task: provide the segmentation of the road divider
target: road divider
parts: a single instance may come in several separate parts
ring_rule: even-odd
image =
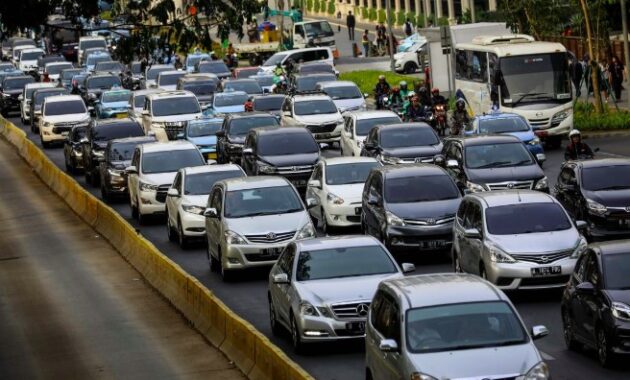
[[[231,310],[207,288],[162,253],[149,241],[143,237],[123,218],[114,210],[84,189],[81,185],[55,165],[33,142],[29,140],[24,132],[5,119],[0,117],[0,135],[13,145],[22,157],[39,177],[46,184],[67,203],[69,207],[111,243],[118,251],[144,278],[151,285],[190,321],[193,326],[211,343],[227,355],[250,379],[261,380],[297,380],[313,378],[261,333]]]

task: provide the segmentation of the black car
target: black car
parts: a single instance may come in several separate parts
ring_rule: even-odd
[[[312,61],[314,62],[307,62],[300,64],[298,64],[294,70],[294,74],[308,74],[323,73],[336,74],[336,71],[334,67],[328,63],[324,62]]]
[[[289,86],[289,90],[292,92],[299,93],[312,92],[316,91],[316,87],[319,82],[325,82],[336,81],[337,79],[336,74],[326,73],[318,73],[314,74],[300,74],[291,76]]]
[[[56,87],[58,88],[43,88],[37,89],[31,94],[30,119],[31,120],[30,127],[32,132],[37,134],[39,133],[38,120],[41,113],[41,109],[45,98],[50,96],[63,95],[69,94],[69,91],[63,88]]]
[[[86,132],[86,126],[74,126],[69,133],[64,143],[64,158],[66,171],[70,173],[75,173],[83,169],[82,146],[82,140],[84,139]]]
[[[397,124],[379,125],[372,128],[368,134],[361,152],[361,156],[374,157],[385,165],[408,163],[432,163],[435,156],[441,152],[442,148],[442,143],[439,137],[433,128],[425,123],[399,123]]]
[[[72,88],[72,80],[74,76],[79,74],[83,72],[83,68],[71,68],[67,69],[63,69],[60,74],[59,77],[59,86],[64,88],[68,90],[69,92]]]
[[[195,73],[206,73],[215,74],[218,78],[222,80],[228,78],[232,76],[232,74],[230,70],[224,62],[219,60],[214,60],[210,61],[203,61],[199,62],[196,66]]]
[[[85,138],[82,145],[85,178],[86,182],[94,186],[98,185],[99,175],[99,163],[104,160],[105,151],[108,141],[115,139],[130,137],[144,136],[144,131],[141,125],[133,119],[128,118],[122,119],[104,119],[92,120],[87,129]]]
[[[104,157],[99,166],[99,179],[102,199],[108,201],[117,196],[123,196],[128,193],[127,182],[127,178],[125,174],[125,168],[131,165],[131,159],[136,146],[146,143],[151,143],[157,141],[155,136],[142,136],[138,137],[132,137],[112,140],[108,141],[104,153]]]
[[[453,240],[452,231],[454,218],[462,198],[461,194],[454,181],[443,168],[430,164],[409,164],[374,168],[368,177],[362,196],[361,226],[363,233],[371,235],[382,241],[391,250],[441,250],[450,248]]]
[[[266,112],[276,116],[277,119],[280,120],[282,113],[282,105],[285,99],[285,95],[279,94],[269,94],[267,95],[260,95],[254,96],[252,100],[253,106],[254,111]]]
[[[267,113],[257,112],[248,112],[244,113],[238,113],[228,114],[225,118],[221,130],[216,133],[217,137],[217,161],[222,164],[229,163],[233,163],[240,164],[243,146],[246,137],[250,130],[254,128],[269,127],[279,127],[279,123],[275,117]]]
[[[252,79],[234,79],[223,82],[223,87],[224,91],[243,91],[250,95],[258,95],[263,94],[263,90],[256,80]]]
[[[630,236],[630,159],[615,159],[611,158],[580,161],[568,161],[563,164],[554,191],[555,196],[575,219],[587,221],[586,233],[589,238],[602,238],[609,237]]]
[[[191,92],[196,95],[199,102],[202,107],[207,104],[211,104],[214,93],[217,92],[218,81],[216,81],[208,77],[198,76],[185,76],[178,79],[176,90],[185,90]]]
[[[442,152],[446,160],[447,170],[462,191],[469,192],[520,189],[533,189],[549,193],[548,181],[543,171],[532,154],[517,137],[504,135],[498,136],[486,136],[445,138]]]
[[[65,62],[67,61],[64,56],[60,55],[45,55],[37,59],[37,77],[40,78],[43,76],[45,69],[46,64],[54,62]]]
[[[620,240],[590,245],[577,261],[574,271],[564,291],[561,304],[564,338],[569,349],[576,350],[583,345],[596,349],[599,362],[604,366],[611,366],[623,355],[626,359],[630,353],[630,278],[628,270],[630,266],[630,240]]]
[[[103,91],[109,90],[113,87],[122,87],[122,83],[120,77],[114,74],[95,74],[86,76],[82,87],[80,87],[81,94],[86,104],[91,111],[96,103]]]
[[[0,91],[0,111],[3,117],[7,117],[11,111],[19,111],[20,105],[19,96],[21,95],[26,84],[35,82],[35,79],[31,76],[10,76],[12,77],[7,77],[2,81]]]
[[[125,66],[121,62],[117,61],[104,61],[96,63],[94,70],[96,72],[100,72],[107,73],[120,74],[124,72]]]
[[[289,127],[285,128],[257,128],[250,130],[245,140],[241,165],[248,176],[255,175],[277,175],[285,177],[303,194],[306,189],[308,180],[319,158],[319,146],[309,131],[299,127]]]

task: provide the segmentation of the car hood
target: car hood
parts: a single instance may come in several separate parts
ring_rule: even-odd
[[[189,141],[196,145],[216,145],[217,141],[217,140],[216,136],[212,135],[210,136],[190,137],[188,137],[188,141]]]
[[[399,148],[385,148],[381,151],[383,155],[401,158],[409,158],[422,157],[433,156],[440,153],[442,149],[442,145],[440,142],[438,145],[428,146],[418,146]]]
[[[449,216],[454,216],[461,202],[461,197],[452,199],[424,202],[400,203],[387,203],[386,208],[389,211],[400,218],[413,220],[430,218],[435,219],[440,219]]]
[[[364,183],[355,183],[357,184],[337,185],[328,185],[328,191],[344,199],[344,204],[353,203],[361,203],[362,193],[364,187]]]
[[[609,190],[595,191],[583,190],[583,194],[585,198],[593,200],[607,207],[625,207],[630,206],[630,189],[622,189],[620,190]]]
[[[70,122],[89,121],[89,113],[80,113],[78,114],[68,114],[52,116],[45,116],[44,121],[53,123],[66,122]]]
[[[334,104],[336,105],[340,112],[344,112],[353,109],[358,109],[365,105],[365,102],[364,98],[360,97],[359,98],[349,99],[341,99],[333,100]]]
[[[208,198],[208,194],[204,195],[183,195],[181,199],[181,204],[192,205],[203,207],[207,206]]]
[[[387,279],[404,277],[399,272],[393,273],[366,276],[326,279],[300,282],[296,281],[295,286],[302,298],[316,305],[328,305],[343,302],[363,301],[367,303],[370,303],[380,282]]]
[[[259,235],[266,234],[270,232],[278,233],[283,232],[298,231],[309,222],[310,218],[308,213],[304,210],[298,212],[285,214],[267,215],[250,217],[236,218],[225,218],[228,229],[242,235]]]
[[[236,105],[232,106],[228,106],[214,107],[213,108],[214,113],[231,113],[244,112],[244,105]]]
[[[608,298],[613,302],[619,302],[627,304],[625,305],[630,305],[630,291],[626,290],[613,290],[609,289],[607,290],[603,290],[603,291]]]
[[[319,153],[302,153],[304,154],[280,155],[259,156],[259,160],[274,166],[278,167],[293,166],[314,165],[317,161],[319,157]]]
[[[520,141],[527,142],[535,138],[536,137],[533,131],[532,130],[528,130],[528,131],[506,133],[503,134],[508,135],[510,135],[515,137],[519,139]]]
[[[7,89],[2,91],[4,94],[8,94],[12,95],[21,94],[23,91],[23,89]]]
[[[497,168],[479,169],[474,169],[466,168],[469,181],[476,183],[492,183],[508,181],[533,180],[537,180],[544,177],[544,173],[538,164],[534,164],[533,165]]]
[[[502,235],[491,235],[491,240],[502,249],[508,253],[540,253],[553,252],[572,249],[577,247],[580,239],[580,235],[576,229],[572,228],[562,231],[555,231],[539,233],[522,234]]]
[[[152,119],[153,122],[179,122],[192,120],[197,119],[202,117],[201,113],[197,114],[184,114],[180,115],[158,116],[154,116]]]
[[[337,113],[332,113],[330,114],[306,115],[300,116],[296,115],[295,118],[298,122],[306,124],[314,124],[318,125],[323,124],[329,124],[333,122],[342,122],[341,114]]]
[[[172,91],[176,90],[176,85],[163,85],[159,87],[161,90],[168,91]]]
[[[157,185],[173,184],[172,183],[177,173],[178,172],[169,172],[165,173],[143,174],[140,180],[144,182],[148,182]]]
[[[414,369],[439,379],[469,379],[512,378],[525,374],[541,360],[540,356],[536,348],[530,342],[520,345],[461,350],[409,355]],[[451,365],[457,363],[461,365]]]

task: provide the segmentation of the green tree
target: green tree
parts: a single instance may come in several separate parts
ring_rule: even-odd
[[[328,3],[328,7],[327,10],[328,14],[333,15],[335,14],[335,8],[336,10],[335,2],[334,0],[330,0]]]

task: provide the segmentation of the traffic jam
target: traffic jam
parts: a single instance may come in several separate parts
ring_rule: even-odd
[[[572,108],[575,95],[568,74],[567,53],[563,46],[521,35],[489,37],[487,32],[461,43],[456,39],[468,30],[454,28],[452,80],[456,90],[450,100],[436,87],[408,89],[406,83],[388,83],[383,75],[374,84],[374,93],[364,94],[355,82],[340,80],[333,50],[328,46],[308,47],[274,53],[254,67],[197,50],[170,63],[115,61],[108,40],[100,36],[82,36],[70,56],[47,54],[34,40],[16,36],[3,41],[0,68],[0,110],[4,118],[19,117],[47,153],[62,151],[66,172],[100,192],[103,202],[126,205],[139,226],[164,225],[163,234],[182,250],[202,246],[210,273],[230,284],[246,281],[248,270],[267,270],[267,314],[272,333],[286,339],[297,354],[308,354],[310,345],[364,340],[366,379],[551,379],[550,368],[534,343],[551,333],[543,324],[526,325],[509,297],[517,292],[560,292],[557,308],[566,347],[611,367],[630,352],[630,240],[622,240],[630,234],[630,159],[598,157],[573,126]],[[426,255],[447,254],[452,266],[448,273],[414,274]],[[554,186],[545,173],[546,150],[566,147],[565,158]],[[433,80],[446,74],[434,69]],[[489,96],[479,96],[480,89],[489,89]]]

